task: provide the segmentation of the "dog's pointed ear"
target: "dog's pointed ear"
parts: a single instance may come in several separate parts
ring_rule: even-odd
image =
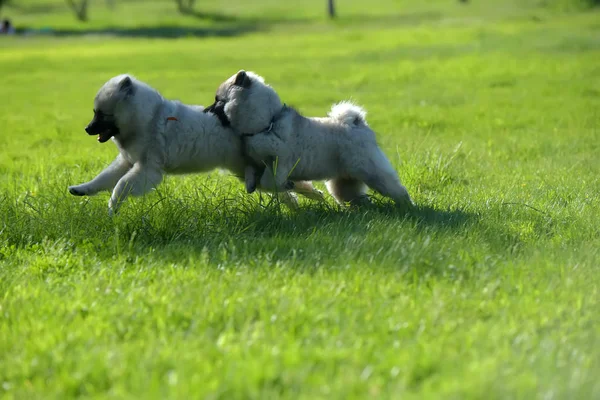
[[[244,70],[241,70],[237,73],[234,84],[241,87],[246,88],[250,87],[251,83],[251,79],[250,78]]]
[[[120,91],[129,95],[133,94],[133,90],[134,86],[132,81],[130,77],[128,76],[127,76],[121,80],[119,84],[119,91]]]

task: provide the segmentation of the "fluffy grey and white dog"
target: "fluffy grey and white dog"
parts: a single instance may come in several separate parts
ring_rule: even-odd
[[[85,130],[90,135],[97,135],[100,144],[112,139],[120,151],[118,156],[107,168],[89,182],[69,187],[70,193],[77,196],[92,195],[105,190],[112,191],[109,203],[109,212],[113,214],[128,195],[141,196],[157,186],[162,180],[165,173],[178,174],[208,171],[217,168],[224,168],[243,179],[249,161],[243,156],[242,141],[236,132],[222,123],[217,116],[203,112],[204,107],[187,105],[163,98],[159,92],[148,85],[128,75],[119,75],[108,80],[99,90],[94,101],[94,117]],[[295,191],[313,198],[322,198],[322,194],[308,182],[294,182]],[[296,200],[293,194],[286,192],[281,200],[293,207]]]
[[[263,78],[254,73],[241,70],[222,84],[217,91],[214,104],[205,109],[219,116],[220,120],[231,126],[244,137],[246,154],[257,163],[264,163],[268,167],[260,178],[260,186],[274,190],[285,190],[291,186],[289,180],[327,180],[327,188],[339,204],[351,202],[359,203],[367,201],[367,186],[383,195],[391,198],[400,205],[411,207],[413,203],[405,187],[401,183],[391,163],[377,144],[375,134],[368,126],[365,118],[366,112],[360,107],[348,102],[339,103],[333,106],[327,118],[307,118],[283,104],[275,90],[264,82]],[[254,178],[261,174],[247,173],[246,185],[250,192],[255,188]]]

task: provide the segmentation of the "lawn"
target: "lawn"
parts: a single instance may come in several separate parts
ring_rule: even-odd
[[[452,1],[338,1],[339,20],[326,21],[325,2],[233,1],[226,4],[198,2],[199,15],[179,16],[171,1],[122,2],[111,12],[99,1],[87,24],[76,22],[60,1],[33,1],[2,9],[19,27],[52,28],[55,34],[0,39],[0,397],[8,399],[123,398],[309,399],[396,398],[600,399],[600,215],[598,211],[600,132],[600,14],[577,7],[545,7],[539,2],[490,0],[463,4]],[[408,215],[377,194],[374,207],[351,209],[338,208],[329,195],[324,205],[301,199],[301,208],[293,212],[256,194],[246,195],[241,183],[223,171],[167,179],[154,194],[127,201],[115,218],[107,214],[108,193],[88,198],[72,197],[66,187],[91,179],[117,155],[113,143],[100,144],[82,130],[92,117],[93,96],[111,76],[128,71],[169,97],[194,104],[210,104],[218,84],[241,68],[259,72],[276,88],[284,101],[310,116],[324,116],[333,102],[351,98],[368,109],[368,120],[419,208]]]

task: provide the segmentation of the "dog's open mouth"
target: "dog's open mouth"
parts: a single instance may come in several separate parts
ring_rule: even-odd
[[[103,143],[109,140],[113,135],[113,133],[111,129],[107,129],[107,130],[99,134],[98,135],[98,142]]]

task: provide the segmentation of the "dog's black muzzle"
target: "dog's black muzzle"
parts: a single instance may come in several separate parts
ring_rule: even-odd
[[[226,127],[230,125],[230,122],[224,110],[225,106],[225,102],[221,101],[217,101],[205,109],[204,110],[205,113],[212,113],[216,115],[219,119],[222,125]]]
[[[86,133],[89,135],[98,135],[98,142],[103,143],[107,141],[112,137],[119,133],[119,130],[115,123],[106,119],[102,119],[95,116],[89,124],[85,128]]]
[[[85,130],[88,135],[97,135],[102,132],[106,130],[106,127],[102,126],[106,124],[104,124],[94,119],[85,127]]]

